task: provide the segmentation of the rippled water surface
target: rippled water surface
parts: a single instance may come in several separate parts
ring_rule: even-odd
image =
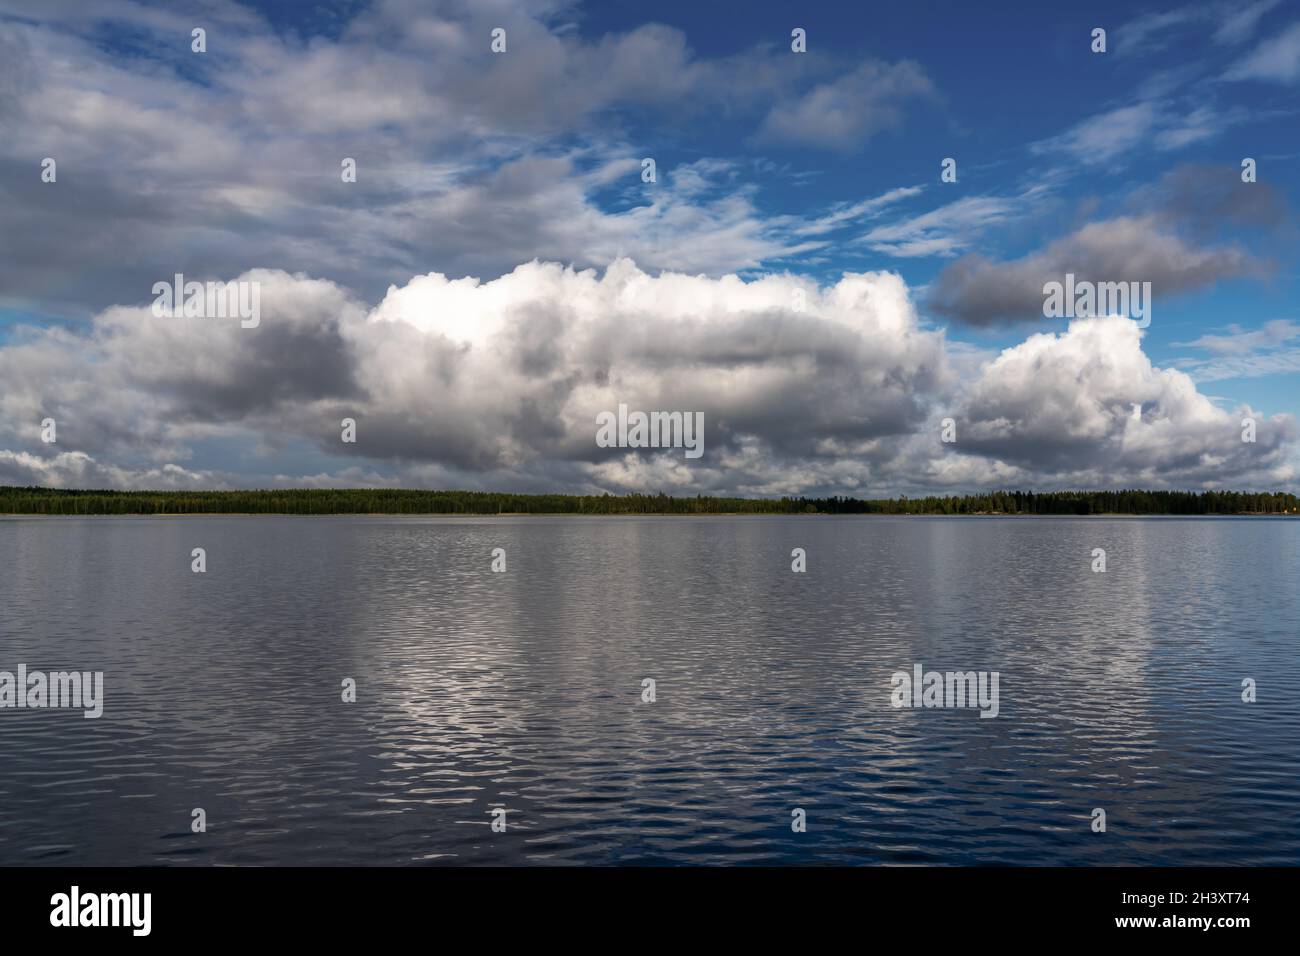
[[[78,711],[0,709],[0,864],[786,863],[1295,864],[1300,861],[1300,523],[1283,519],[807,518],[191,518],[0,519],[0,670],[103,670],[105,714],[89,721]],[[975,710],[893,709],[890,676],[917,663],[932,669],[1000,672],[1000,716],[981,720]],[[207,574],[190,572],[192,548],[207,549]],[[793,547],[807,549],[808,573],[790,572]],[[1241,702],[1242,678],[1258,680],[1258,703]],[[1107,833],[1090,832],[1092,808],[1107,810]],[[491,831],[492,808],[508,808],[506,833]],[[791,809],[807,811],[807,833],[791,832]],[[207,811],[207,833],[190,832],[194,807]],[[1107,573],[1091,572],[1093,548],[1107,550]],[[491,572],[492,549],[505,548],[509,570]],[[357,703],[340,700],[345,677],[357,681]],[[641,702],[643,678],[656,680],[656,702]]]

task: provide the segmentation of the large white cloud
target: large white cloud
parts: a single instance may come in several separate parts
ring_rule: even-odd
[[[243,330],[238,321],[156,316],[145,306],[108,308],[85,333],[31,328],[0,348],[0,481],[214,487],[269,484],[405,484],[584,491],[658,490],[755,494],[873,494],[1015,485],[1293,486],[1294,422],[1287,416],[1259,420],[1255,444],[1241,443],[1239,421],[1250,409],[1222,410],[1182,372],[1151,366],[1135,323],[1121,318],[1078,320],[1062,335],[1036,335],[982,364],[921,324],[905,283],[892,273],[848,274],[830,286],[783,273],[756,279],[647,272],[623,258],[601,272],[534,261],[487,282],[429,273],[394,287],[372,308],[333,282],[259,269],[239,277],[261,285],[262,324]],[[598,448],[595,416],[622,404],[645,411],[703,412],[705,455]],[[256,462],[214,461],[207,447],[224,441],[252,451]],[[59,421],[59,445],[39,442],[39,421],[47,415]],[[958,443],[941,443],[939,421],[950,415],[958,420]],[[359,423],[356,444],[340,441],[340,421],[349,416]]]
[[[959,448],[1013,464],[1035,473],[1058,474],[1089,484],[1125,483],[1146,486],[1218,487],[1248,478],[1290,486],[1297,478],[1287,458],[1296,436],[1294,418],[1282,414],[1268,419],[1245,406],[1227,412],[1199,393],[1192,379],[1181,371],[1154,367],[1141,348],[1141,332],[1136,322],[1117,316],[1074,320],[1063,334],[1036,334],[989,362],[968,392],[962,408]],[[1255,419],[1255,441],[1243,441],[1243,418]]]

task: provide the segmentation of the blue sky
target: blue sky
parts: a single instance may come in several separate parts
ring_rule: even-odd
[[[1041,199],[1019,203],[997,225],[970,237],[970,248],[998,258],[1017,258],[1058,237],[1091,209],[1120,215],[1138,195],[1185,162],[1233,168],[1249,155],[1263,167],[1260,176],[1293,211],[1300,177],[1300,99],[1295,82],[1223,80],[1262,41],[1294,24],[1300,10],[1283,4],[1155,5],[1143,8],[1128,3],[1044,4],[1039,3],[884,5],[811,4],[806,15],[794,16],[783,3],[721,4],[657,11],[657,19],[685,31],[703,55],[724,56],[751,45],[777,44],[795,20],[808,31],[812,51],[838,58],[905,56],[922,64],[940,94],[895,128],[856,146],[811,152],[800,143],[747,147],[740,155],[779,165],[785,174],[754,172],[770,213],[800,215],[847,199],[875,197],[900,186],[925,185],[926,191],[893,207],[897,217],[922,214],[943,203],[976,196],[1014,197],[1045,185]],[[1240,281],[1162,301],[1144,346],[1162,364],[1198,360],[1199,354],[1182,343],[1265,321],[1295,321],[1300,279],[1293,228],[1266,233],[1225,223],[1220,238],[1246,242],[1253,253],[1278,265],[1268,281]],[[815,261],[789,260],[789,267],[831,279],[843,271],[888,265],[917,287],[930,283],[949,260],[935,256],[900,257],[840,247]],[[666,156],[680,160],[733,153],[752,133],[744,118],[721,116],[670,139]],[[1215,392],[1274,412],[1295,410],[1299,367],[1293,360],[1290,373],[1217,380]],[[642,15],[637,3],[611,3],[590,11],[582,27],[595,33],[632,29]],[[1185,145],[1154,145],[1153,131],[1194,117],[1199,109],[1206,114]],[[1098,117],[1103,122],[1073,150],[1034,149]],[[1013,345],[1024,328],[968,337],[984,346]],[[1151,123],[1130,128],[1113,114],[1151,104]],[[959,160],[958,184],[938,185],[938,159],[951,156]],[[654,119],[633,127],[641,142],[662,142]],[[1107,28],[1108,53],[1091,52],[1091,29]],[[1244,21],[1257,12],[1257,31],[1247,33]]]
[[[874,494],[1016,486],[1296,487],[1295,397],[1300,391],[1296,195],[1300,157],[1300,8],[1295,3],[882,5],[753,3],[414,2],[113,4],[92,15],[81,4],[0,1],[0,205],[7,209],[0,269],[0,481],[124,485],[421,484],[556,490],[647,490]],[[585,421],[624,398],[634,403],[695,403],[716,426],[710,454],[692,469],[671,455],[593,449]],[[172,274],[227,281],[263,269],[268,321],[256,336],[130,318]],[[1152,281],[1149,328],[1044,318],[1041,284],[1068,271],[1098,281]],[[337,419],[351,410],[372,440],[340,448]],[[596,272],[593,282],[519,270],[533,262]],[[68,425],[59,447],[41,442],[34,424],[49,414]],[[954,447],[934,447],[936,424],[950,414],[960,425]],[[1247,414],[1261,421],[1258,447],[1243,448],[1236,423]],[[793,288],[812,290],[810,313],[781,314]],[[336,171],[341,157],[357,158],[359,180],[343,188]],[[480,280],[473,296],[419,277]],[[39,181],[43,158],[58,159],[58,182]],[[496,26],[508,31],[506,53],[487,48]],[[794,27],[807,31],[807,53],[790,51]],[[944,158],[956,159],[957,182],[940,181]],[[1243,158],[1256,160],[1257,182],[1241,182]],[[193,27],[207,30],[207,51],[191,50]],[[641,179],[643,158],[656,160],[657,182]],[[1092,52],[1095,27],[1106,29],[1106,53]],[[1137,433],[1123,412],[1144,405]]]

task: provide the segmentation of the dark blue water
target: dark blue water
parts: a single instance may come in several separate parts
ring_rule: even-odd
[[[103,670],[104,716],[88,721],[76,710],[0,710],[0,864],[804,863],[1293,864],[1300,862],[1300,524],[1283,519],[785,518],[198,518],[0,519],[0,668]],[[999,672],[999,717],[982,720],[975,709],[894,709],[890,675],[918,663],[928,669]],[[790,572],[793,547],[807,549],[808,573]],[[207,573],[191,573],[192,548],[207,549]],[[1242,703],[1241,680],[1258,681],[1258,702]],[[507,572],[491,572],[492,548],[506,549]],[[806,810],[807,832],[791,832],[791,809]],[[1093,548],[1107,550],[1107,573],[1091,571]],[[358,701],[342,702],[341,680],[356,680]],[[1092,809],[1106,809],[1106,833],[1091,831]],[[191,832],[191,810],[202,807],[208,831]],[[507,808],[505,833],[491,830],[495,807]],[[642,679],[656,680],[656,701],[642,703]]]

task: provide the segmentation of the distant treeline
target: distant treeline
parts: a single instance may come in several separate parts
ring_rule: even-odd
[[[990,514],[1062,515],[1116,514],[1131,515],[1300,514],[1300,502],[1295,495],[1279,493],[1139,491],[1083,491],[1042,493],[1005,491],[976,495],[886,499],[859,499],[850,497],[757,499],[696,496],[514,494],[485,492],[371,489],[319,489],[185,492],[150,491],[65,490],[0,486],[0,513],[56,515],[143,515],[232,513],[314,515],[335,514],[450,514],[483,515],[508,514],[657,515],[724,514],[892,514],[937,515]]]

